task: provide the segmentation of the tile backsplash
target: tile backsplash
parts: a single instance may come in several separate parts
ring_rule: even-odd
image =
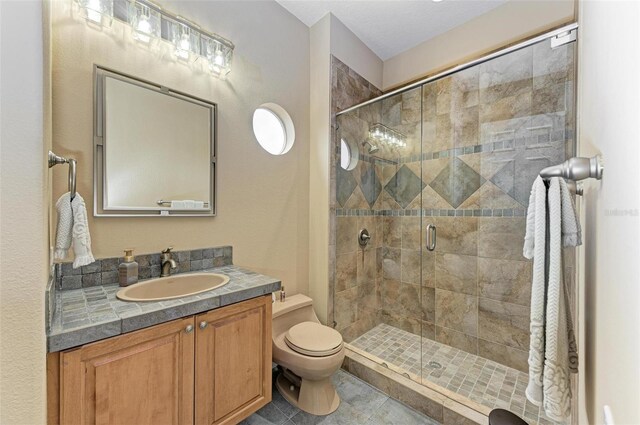
[[[71,262],[56,264],[56,277],[57,289],[67,290],[118,283],[118,265],[123,262],[123,257],[113,257],[111,258],[97,259],[94,263],[73,270]],[[172,270],[172,274],[182,273],[209,269],[233,264],[231,246],[223,246],[210,248],[181,251],[172,251],[173,257],[177,264],[177,268]],[[161,273],[160,253],[135,255],[135,260],[138,264],[138,276],[139,280],[159,277]]]

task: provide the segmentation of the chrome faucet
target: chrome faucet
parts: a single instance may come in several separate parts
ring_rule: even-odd
[[[167,277],[171,275],[171,270],[177,268],[177,265],[175,261],[172,257],[172,252],[171,254],[172,247],[169,247],[161,252],[161,277]]]

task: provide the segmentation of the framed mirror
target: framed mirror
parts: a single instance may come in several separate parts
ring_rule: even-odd
[[[217,104],[99,66],[95,66],[94,119],[94,216],[214,216],[216,211],[216,124]]]

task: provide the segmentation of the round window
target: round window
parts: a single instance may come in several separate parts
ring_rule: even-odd
[[[262,105],[256,109],[253,115],[253,132],[259,144],[269,153],[275,155],[281,155],[289,151],[293,144],[295,137],[295,132],[292,120],[287,112],[280,106],[272,103],[268,103]]]
[[[348,170],[352,170],[356,167],[358,159],[358,155],[357,151],[353,150],[349,143],[345,139],[341,139],[340,144],[340,165],[342,169]]]

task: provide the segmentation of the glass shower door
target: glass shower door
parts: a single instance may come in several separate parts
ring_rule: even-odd
[[[422,177],[426,186],[423,192],[423,234],[429,224],[437,228],[436,248],[432,251],[423,250],[423,281],[422,308],[425,313],[423,352],[423,380],[432,382],[486,404],[497,401],[482,376],[493,376],[487,367],[502,368],[512,394],[518,380],[526,380],[529,339],[529,319],[531,263],[522,256],[526,212],[531,185],[542,168],[562,162],[574,153],[575,113],[574,43],[551,48],[550,39],[423,85]],[[499,388],[504,382],[491,382],[491,386]],[[515,411],[523,411],[516,402]]]

